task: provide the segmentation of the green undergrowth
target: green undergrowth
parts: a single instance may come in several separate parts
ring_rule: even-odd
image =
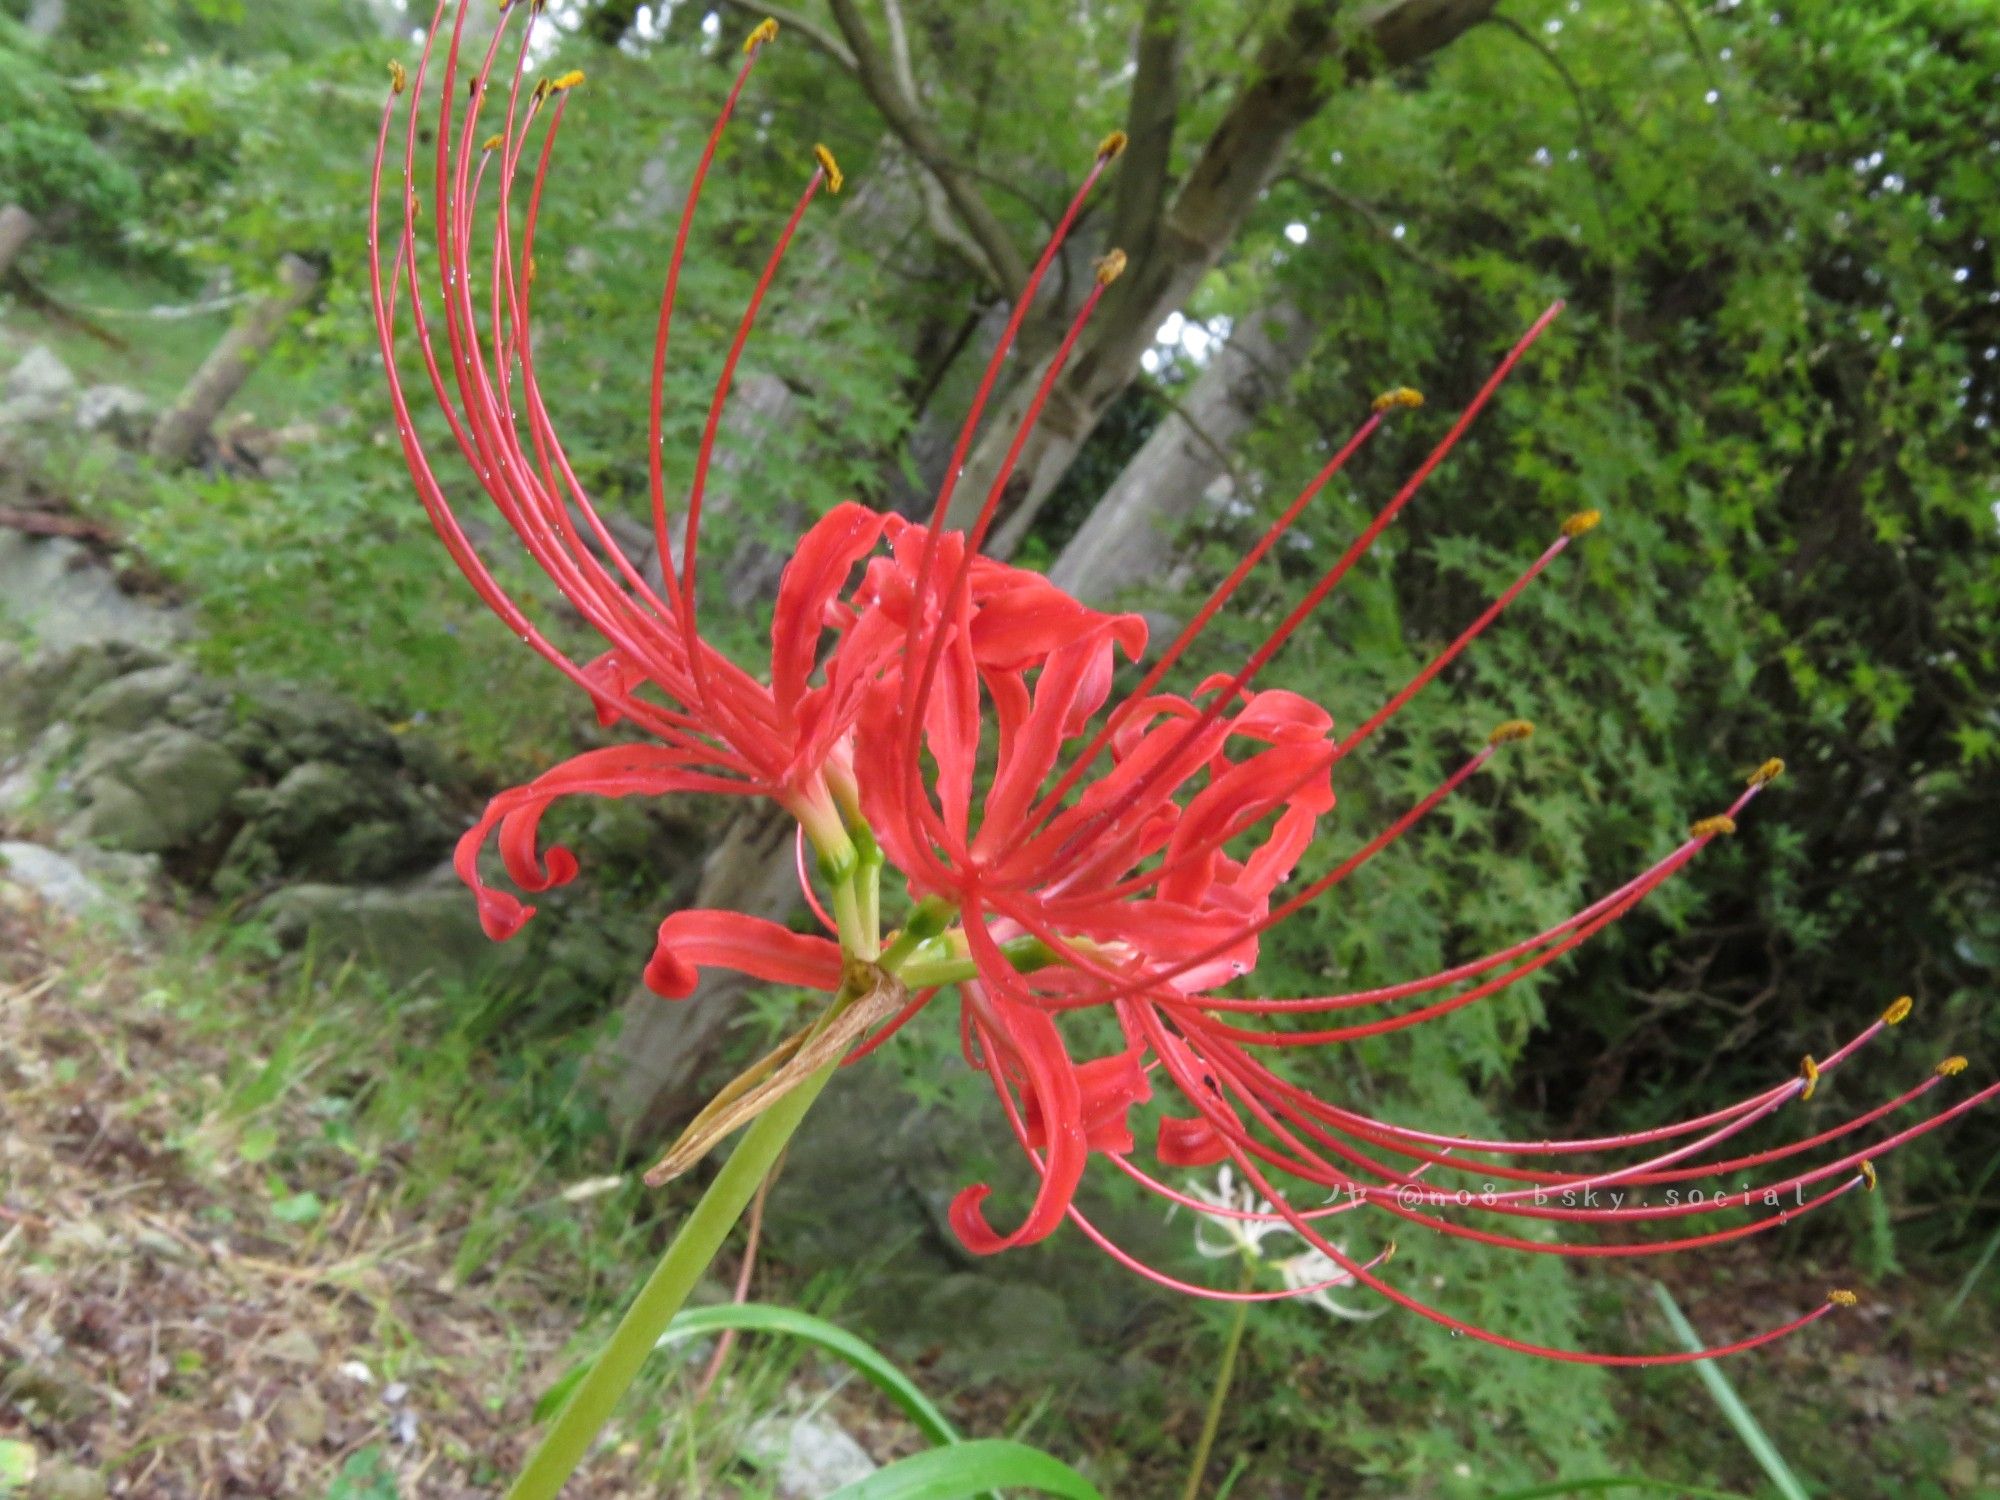
[[[194,1156],[254,1161],[274,1220],[304,1233],[343,1195],[372,1194],[391,1244],[430,1243],[440,1285],[510,1304],[552,1305],[579,1329],[570,1357],[592,1347],[685,1208],[686,1192],[649,1193],[609,1155],[584,1072],[587,1037],[522,1037],[509,996],[386,985],[355,968],[276,968],[256,926],[218,923],[186,930],[148,968],[146,1003],[189,1035],[191,1053],[220,1045],[230,1061],[207,1079],[160,1078],[185,1119],[177,1144]],[[1563,1476],[1639,1472],[1758,1495],[1758,1475],[1687,1370],[1608,1377],[1486,1350],[1395,1314],[1366,1324],[1337,1321],[1309,1307],[1277,1307],[1254,1317],[1213,1473],[1241,1470],[1231,1494],[1482,1497]],[[1980,1472],[1979,1379],[1965,1379],[1991,1316],[1990,1293],[1975,1293],[1954,1329],[1934,1317],[1949,1290],[1915,1270],[1882,1290],[1894,1310],[1814,1330],[1780,1355],[1735,1361],[1730,1376],[1815,1494],[1833,1495],[1867,1440],[1869,1473],[1902,1475],[1920,1497],[1975,1494],[1952,1481]],[[1155,1374],[1146,1394],[1103,1412],[1083,1390],[944,1378],[921,1360],[915,1376],[969,1434],[1022,1438],[1082,1466],[1112,1496],[1168,1492],[1198,1426],[1222,1324],[1190,1304],[1166,1303],[1131,1342]],[[1398,1280],[1483,1322],[1552,1341],[1671,1348],[1641,1277],[1569,1272],[1549,1258],[1496,1258],[1406,1235],[1393,1268]],[[749,1340],[708,1402],[691,1404],[695,1361],[656,1358],[621,1416],[617,1442],[639,1444],[687,1494],[758,1493],[701,1486],[749,1483],[734,1455],[744,1426],[782,1400],[807,1365],[783,1340]],[[1712,1337],[1832,1271],[1805,1253],[1694,1270],[1676,1288]],[[869,1266],[817,1266],[791,1260],[782,1241],[768,1246],[756,1296],[825,1315],[867,1339],[893,1338],[897,1330],[862,1318]],[[881,1066],[874,1078],[901,1098],[898,1070],[948,1071],[921,1024],[899,1070]],[[531,1392],[562,1368],[524,1364],[512,1376]],[[1485,1114],[1462,1096],[1451,1124],[1477,1125]],[[1214,1272],[1190,1255],[1171,1268],[1189,1276]],[[764,1045],[761,1025],[738,1039],[744,1053]],[[384,1324],[387,1348],[409,1337]]]

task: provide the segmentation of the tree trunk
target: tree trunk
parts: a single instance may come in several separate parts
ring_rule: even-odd
[[[62,27],[66,13],[66,0],[34,0],[26,16],[25,27],[29,34],[43,40],[54,37]]]
[[[36,231],[37,223],[33,216],[17,205],[9,204],[0,209],[0,278],[4,278],[11,269],[14,261]]]
[[[738,1014],[735,1002],[755,983],[743,976],[719,969],[706,971],[692,996],[669,1002],[642,988],[627,998],[617,1025],[600,1046],[592,1064],[613,1128],[638,1151],[661,1145],[667,1129],[701,1102],[694,1090],[725,1032]],[[705,863],[693,905],[731,909],[785,922],[797,908],[800,900],[795,867],[796,822],[779,808],[759,802],[738,813]]]
[[[1311,349],[1311,334],[1291,308],[1240,318],[1228,341],[1219,346],[1204,369],[1121,472],[1050,568],[1050,579],[1087,603],[1106,606],[1128,590],[1169,572],[1179,529],[1198,508],[1207,508],[1235,491],[1229,457],[1266,404],[1278,397]]]
[[[1208,141],[1142,258],[1135,258],[1088,328],[1026,446],[1010,485],[1011,495],[987,550],[1010,557],[1099,419],[1132,379],[1160,324],[1183,304],[1239,234],[1296,136],[1328,100],[1330,75],[1355,80],[1414,62],[1444,46],[1490,14],[1497,0],[1401,0],[1376,8],[1352,43],[1336,24],[1336,5],[1300,5],[1260,52],[1254,75]],[[971,455],[954,498],[950,520],[964,526],[981,506],[1032,392],[1032,381],[1020,378],[995,410]]]
[[[288,321],[311,301],[319,286],[321,269],[300,257],[287,254],[280,266],[280,290],[256,302],[246,317],[226,334],[155,428],[149,446],[153,459],[164,466],[175,467],[187,463],[210,432],[219,415],[246,383]]]

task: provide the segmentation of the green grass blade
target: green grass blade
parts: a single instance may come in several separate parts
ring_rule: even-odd
[[[825,1320],[781,1306],[749,1303],[690,1308],[675,1317],[660,1340],[660,1344],[718,1333],[728,1329],[782,1335],[810,1343],[844,1361],[896,1403],[931,1443],[956,1444],[959,1436],[946,1417],[911,1380],[873,1346]]]
[[[1713,1359],[1696,1362],[1693,1367],[1719,1409],[1785,1500],[1809,1500],[1808,1493]],[[1664,1284],[1656,1281],[1653,1286],[1655,1296],[1673,1332],[1690,1352],[1699,1352],[1705,1347]]]
[[[1989,1239],[1982,1253],[1950,1301],[1940,1315],[1939,1321],[1943,1325],[1950,1325],[1955,1318],[1984,1272],[2000,1250],[2000,1230],[1996,1230]]]
[[[1751,1500],[1739,1494],[1697,1487],[1676,1482],[1640,1477],[1605,1476],[1553,1482],[1492,1497],[1488,1500],[1550,1500],[1588,1493],[1624,1490],[1671,1494],[1683,1500]]]
[[[1062,1497],[1066,1500],[1104,1500],[1100,1491],[1074,1469],[1037,1449],[1006,1439],[981,1439],[928,1450],[896,1462],[836,1491],[828,1500],[960,1500],[1006,1486]]]

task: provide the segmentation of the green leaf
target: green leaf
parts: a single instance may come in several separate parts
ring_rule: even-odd
[[[352,1454],[335,1477],[324,1500],[399,1500],[399,1491],[394,1472],[380,1446],[371,1445]]]
[[[660,1343],[700,1337],[730,1329],[783,1335],[811,1343],[847,1363],[894,1402],[932,1443],[957,1444],[957,1433],[943,1413],[894,1364],[872,1346],[828,1321],[781,1306],[751,1303],[690,1309],[675,1317]]]
[[[1630,1490],[1671,1494],[1685,1500],[1750,1500],[1736,1493],[1719,1491],[1651,1478],[1608,1476],[1561,1481],[1508,1492],[1489,1500],[1555,1500],[1559,1497],[1607,1491]]]
[[[275,1151],[278,1141],[277,1130],[268,1124],[257,1124],[245,1130],[238,1144],[238,1156],[247,1163],[256,1164],[266,1161]]]
[[[304,1191],[279,1198],[272,1203],[271,1210],[274,1217],[287,1224],[302,1225],[317,1221],[324,1213],[324,1203],[316,1193]]]
[[[836,1491],[828,1500],[959,1500],[1005,1485],[1078,1500],[1103,1500],[1100,1490],[1074,1469],[1041,1451],[1011,1440],[985,1438],[933,1449],[907,1457]]]
[[[1714,1361],[1698,1361],[1692,1366],[1726,1419],[1785,1500],[1809,1500],[1807,1491]],[[1654,1294],[1670,1326],[1686,1349],[1698,1352],[1705,1347],[1664,1284],[1655,1281]]]
[[[20,1440],[0,1440],[0,1495],[9,1494],[33,1482],[38,1468],[38,1452],[32,1444]]]

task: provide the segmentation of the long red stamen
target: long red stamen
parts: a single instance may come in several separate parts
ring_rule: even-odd
[[[698,202],[719,143],[768,34],[760,28],[745,44],[745,58],[708,137],[689,184],[664,285],[655,334],[648,413],[648,458],[652,517],[663,580],[670,599],[674,599],[678,589],[667,522],[664,479],[663,420],[665,370],[671,324],[681,272]]]
[[[1184,734],[1189,741],[1195,739],[1253,679],[1329,595],[1445,459],[1527,351],[1559,314],[1564,304],[1558,301],[1548,308],[1510,350],[1429,455],[1358,538],[1250,656]],[[1141,777],[1118,802],[1092,820],[1092,826],[1113,826],[1157,785],[1167,761],[1149,777]],[[1088,845],[1092,827],[1085,827],[1072,836],[1069,858],[1074,859]],[[1061,855],[1049,872],[1051,879],[1060,875]]]
[[[1023,451],[1077,343],[1105,293],[1123,267],[1123,253],[1113,252],[1117,261],[1105,257],[1089,293],[1071,321],[1063,340],[1046,366],[964,544],[963,555],[954,573],[938,629],[933,632],[923,663],[914,702],[914,714],[908,748],[913,758],[918,740],[914,729],[928,702],[947,638],[943,623],[960,616],[974,563]],[[912,782],[918,791],[916,813],[934,839],[946,840],[963,859],[968,830],[947,828],[943,819],[931,806],[929,796]]]
[[[1020,832],[1003,848],[995,863],[1003,863],[1052,817],[1140,703],[1148,698],[1262,559],[1383,422],[1382,412],[1372,413],[1275,520],[1212,593],[1126,698],[1117,706],[1056,783],[1023,820]]]
[[[986,405],[1041,284],[1095,184],[1123,144],[1122,138],[1114,150],[1109,141],[1100,147],[1095,160],[1070,201],[1018,295],[962,423],[940,486],[920,559],[913,596],[918,601],[928,600],[942,528]],[[902,704],[906,735],[910,737],[905,758],[913,764],[920,721],[915,679],[905,673]],[[905,656],[914,660],[921,633],[924,610],[920,607],[912,611]]]

